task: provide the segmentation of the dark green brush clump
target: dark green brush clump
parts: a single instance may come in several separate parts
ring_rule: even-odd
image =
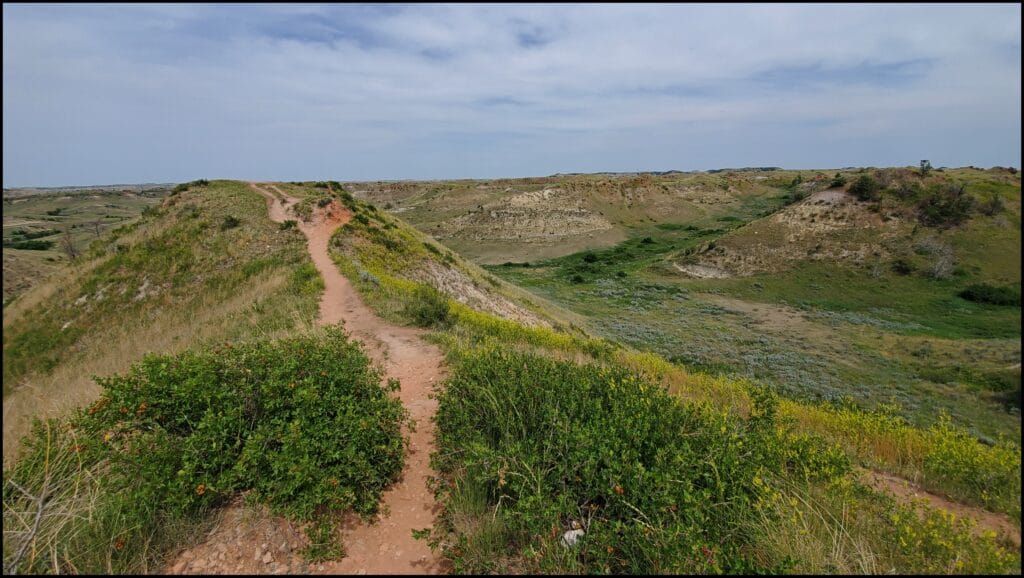
[[[382,386],[380,375],[357,344],[348,340],[340,328],[331,328],[318,335],[209,348],[173,356],[149,354],[126,374],[97,379],[105,391],[98,401],[66,422],[40,422],[25,442],[26,453],[4,477],[4,535],[17,524],[8,512],[33,510],[34,504],[17,487],[34,496],[47,494],[49,483],[99,484],[88,517],[73,521],[48,536],[62,547],[54,552],[36,543],[18,563],[18,572],[133,572],[153,562],[173,525],[194,518],[243,491],[278,514],[302,521],[318,518],[309,554],[317,558],[341,552],[321,544],[331,532],[331,514],[351,509],[365,516],[376,512],[382,492],[402,472],[405,443],[400,431],[408,412],[389,392],[398,382]],[[64,472],[53,473],[50,465],[66,457]],[[14,561],[5,538],[5,565]],[[76,498],[71,495],[61,506],[73,509]]]

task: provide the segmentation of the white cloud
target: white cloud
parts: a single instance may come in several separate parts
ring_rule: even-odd
[[[635,5],[253,6],[4,6],[4,185],[191,179],[201,175],[259,178],[391,178],[495,176],[570,171],[627,169],[710,168],[745,164],[906,165],[945,137],[956,158],[938,160],[938,164],[1020,164],[1020,6],[780,5]],[[865,156],[862,139],[909,143],[904,155]],[[791,131],[784,147],[759,152],[729,141],[766,142],[774,131]],[[705,139],[699,162],[667,151],[691,148],[695,139]]]

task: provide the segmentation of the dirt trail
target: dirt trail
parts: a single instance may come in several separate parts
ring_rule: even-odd
[[[899,501],[905,503],[918,499],[925,499],[929,506],[955,514],[959,518],[969,518],[976,521],[975,532],[979,533],[986,530],[991,530],[1004,536],[1017,547],[1021,546],[1020,530],[1007,515],[999,514],[951,501],[943,497],[918,488],[903,478],[881,471],[866,469],[860,472],[861,480],[869,486],[893,495]]]
[[[383,495],[382,512],[373,524],[364,524],[353,514],[344,520],[342,531],[346,555],[341,561],[318,564],[304,564],[296,551],[301,538],[296,528],[281,529],[281,521],[268,520],[266,516],[253,520],[239,515],[240,506],[231,506],[204,544],[185,552],[172,562],[170,573],[214,573],[435,574],[447,571],[444,560],[431,552],[427,544],[412,537],[412,530],[430,527],[439,508],[426,484],[430,475],[429,456],[433,449],[434,425],[431,419],[436,410],[436,400],[428,398],[433,386],[445,377],[442,353],[437,347],[422,341],[422,330],[390,325],[365,306],[350,283],[338,270],[327,252],[332,233],[351,218],[351,214],[336,202],[316,211],[310,223],[299,221],[299,228],[307,238],[309,253],[326,286],[321,300],[319,325],[342,323],[351,337],[362,342],[371,358],[385,370],[386,378],[399,378],[401,385],[399,396],[415,423],[415,432],[409,432],[409,446],[402,478]],[[288,209],[298,201],[288,197],[274,185],[249,183],[253,189],[267,198],[270,219],[279,223],[292,218]]]

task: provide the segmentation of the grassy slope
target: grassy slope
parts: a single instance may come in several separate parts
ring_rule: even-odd
[[[49,250],[25,250],[4,248],[3,298],[5,306],[14,298],[57,270],[68,258],[60,246],[61,233],[67,228],[70,232],[73,245],[83,252],[99,236],[113,228],[134,221],[147,208],[158,204],[170,190],[154,189],[141,194],[129,193],[113,190],[93,190],[82,192],[49,193],[4,199],[4,219],[3,236],[5,240],[12,238],[16,231],[39,232],[49,230],[57,231],[37,239],[54,242]]]
[[[306,253],[304,239],[298,230],[282,231],[267,219],[265,201],[241,182],[218,181],[171,196],[139,222],[106,234],[90,253],[59,277],[33,289],[4,310],[4,454],[7,461],[32,415],[57,413],[90,401],[99,392],[91,377],[121,371],[147,351],[174,352],[200,343],[280,335],[308,325],[315,319],[321,283]],[[241,220],[238,227],[222,230],[222,225],[229,214]]]
[[[873,264],[796,261],[788,270],[728,279],[688,279],[671,266],[682,253],[716,240],[748,242],[759,227],[743,226],[744,216],[715,225],[702,222],[673,225],[665,222],[651,235],[653,243],[643,244],[638,236],[614,248],[596,252],[589,264],[582,253],[521,267],[491,267],[490,271],[585,316],[592,331],[632,346],[650,349],[691,366],[766,380],[788,395],[801,399],[838,400],[848,395],[865,408],[896,402],[919,424],[928,425],[942,409],[983,437],[1005,434],[1020,440],[1020,419],[1005,410],[1017,378],[1007,368],[1020,361],[1020,308],[976,304],[955,296],[960,289],[974,282],[1020,283],[1020,187],[981,171],[958,171],[949,176],[968,182],[968,190],[981,197],[994,192],[1005,198],[1007,211],[994,217],[977,216],[964,226],[945,231],[907,225],[905,235],[892,242],[918,270],[909,276],[893,273],[886,260],[873,272]],[[948,279],[936,280],[925,275],[929,256],[916,254],[913,247],[924,237],[938,237],[953,248],[960,271]]]
[[[703,527],[713,534],[712,525],[725,523],[732,543],[747,546],[710,551],[724,557],[710,566],[694,566],[678,553],[649,551],[651,536],[665,536],[679,528],[660,516],[650,535],[636,519],[615,521],[617,514],[608,514],[609,529],[636,531],[629,554],[593,549],[578,558],[565,555],[556,539],[577,506],[564,498],[580,490],[588,503],[601,504],[619,494],[614,488],[583,490],[567,479],[547,478],[565,458],[575,463],[593,456],[566,457],[568,449],[530,454],[542,435],[561,448],[567,441],[552,435],[553,430],[576,440],[585,417],[557,417],[578,402],[557,399],[579,379],[589,383],[593,377],[574,377],[576,364],[596,367],[597,375],[627,374],[603,385],[585,385],[595,396],[621,382],[659,384],[674,394],[673,400],[697,412],[697,421],[724,419],[723,432],[760,413],[750,391],[743,381],[690,373],[655,356],[582,335],[538,327],[529,328],[462,307],[450,300],[446,314],[430,300],[435,339],[447,349],[459,390],[441,397],[443,411],[439,420],[442,442],[445,514],[433,537],[461,571],[533,572],[715,568],[783,568],[787,554],[800,560],[794,568],[803,571],[981,571],[988,563],[993,571],[1013,571],[1020,561],[994,542],[974,541],[963,527],[938,514],[915,513],[859,486],[843,468],[829,469],[835,454],[824,447],[810,451],[806,435],[819,435],[856,461],[897,473],[969,503],[979,503],[1019,518],[1019,447],[986,448],[947,423],[928,430],[913,428],[893,416],[782,401],[777,404],[780,431],[790,432],[776,442],[809,460],[838,476],[831,483],[813,482],[774,469],[770,501],[730,522],[711,511]],[[444,256],[417,250],[419,235],[397,218],[381,216],[390,226],[352,226],[341,229],[332,243],[339,266],[376,310],[398,322],[413,323],[424,295],[408,264],[444,260]],[[636,443],[668,446],[633,430],[616,433],[615,418],[585,412],[609,438],[636,438]],[[500,444],[473,437],[494,427],[500,429]],[[546,359],[571,360],[562,370],[543,369]],[[609,465],[621,476],[643,465]],[[564,382],[546,382],[545,371],[566,375]],[[636,479],[641,494],[654,469]],[[596,462],[597,478],[578,483],[601,483],[601,461]],[[547,483],[568,484],[562,491],[544,489]],[[860,511],[856,519],[841,518],[843,512]],[[639,406],[631,419],[647,420]],[[355,213],[368,215],[374,211],[357,205]],[[712,435],[698,428],[684,436]],[[512,492],[513,477],[526,483]],[[895,532],[905,538],[895,545],[890,538]],[[581,439],[579,450],[596,447]],[[517,375],[520,368],[538,375]],[[478,425],[458,425],[468,418]]]
[[[761,174],[677,174],[654,177],[648,176],[616,177],[585,175],[516,179],[383,183],[347,183],[356,195],[384,207],[478,263],[499,264],[508,261],[556,257],[589,248],[611,246],[660,222],[677,222],[710,219],[727,214],[761,215],[780,206],[778,183],[793,178],[789,172],[778,172],[769,177]],[[517,209],[533,210],[532,217],[541,219],[546,212],[579,207],[606,221],[610,228],[598,231],[564,235],[559,218],[539,237],[515,237],[521,232],[518,221],[498,217],[492,220],[485,218],[492,211],[508,208],[510,203]],[[528,194],[545,190],[557,191],[553,197],[541,201],[527,201]],[[476,226],[458,221],[472,214],[485,216]],[[492,236],[497,233],[511,238],[496,242]]]

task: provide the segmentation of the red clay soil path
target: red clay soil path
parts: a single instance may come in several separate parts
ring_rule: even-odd
[[[352,214],[333,203],[323,211],[317,211],[311,223],[299,222],[299,228],[307,236],[309,252],[326,285],[320,304],[320,324],[342,323],[352,337],[363,342],[372,358],[386,369],[387,377],[400,379],[400,397],[416,424],[415,432],[410,433],[410,442],[402,479],[383,495],[384,513],[376,524],[367,525],[350,518],[345,525],[344,542],[347,554],[341,561],[323,565],[325,573],[353,574],[361,571],[372,574],[389,573],[436,573],[442,570],[440,557],[434,556],[425,541],[412,538],[412,530],[426,528],[433,524],[437,506],[433,494],[426,486],[430,475],[429,456],[433,449],[434,427],[431,419],[436,410],[436,400],[428,398],[435,383],[443,377],[443,356],[438,348],[419,339],[423,331],[388,324],[365,306],[350,283],[338,270],[328,253],[328,244],[334,231],[350,219]],[[268,198],[271,220],[281,222],[288,218],[286,209],[298,201],[286,196],[274,185],[250,186]]]
[[[374,524],[363,523],[353,513],[341,525],[346,556],[340,561],[307,565],[300,562],[297,550],[301,538],[298,530],[283,532],[267,519],[246,521],[232,507],[204,544],[183,553],[172,564],[170,573],[285,573],[306,572],[330,574],[439,574],[448,570],[442,557],[432,553],[426,542],[412,538],[412,531],[432,526],[439,507],[426,483],[430,475],[429,458],[433,445],[435,427],[431,419],[438,403],[429,397],[434,385],[445,377],[443,355],[437,347],[421,340],[422,330],[390,325],[365,306],[350,283],[338,270],[328,253],[328,244],[333,232],[351,218],[351,214],[336,202],[315,211],[312,222],[299,222],[299,229],[307,237],[309,254],[326,284],[320,303],[320,325],[341,323],[352,338],[362,341],[370,357],[385,370],[387,378],[397,378],[401,384],[399,396],[415,423],[415,432],[410,432],[405,467],[400,480],[384,493],[381,513]],[[292,218],[288,209],[298,201],[286,195],[274,185],[249,183],[253,189],[267,198],[270,219],[279,223]]]

